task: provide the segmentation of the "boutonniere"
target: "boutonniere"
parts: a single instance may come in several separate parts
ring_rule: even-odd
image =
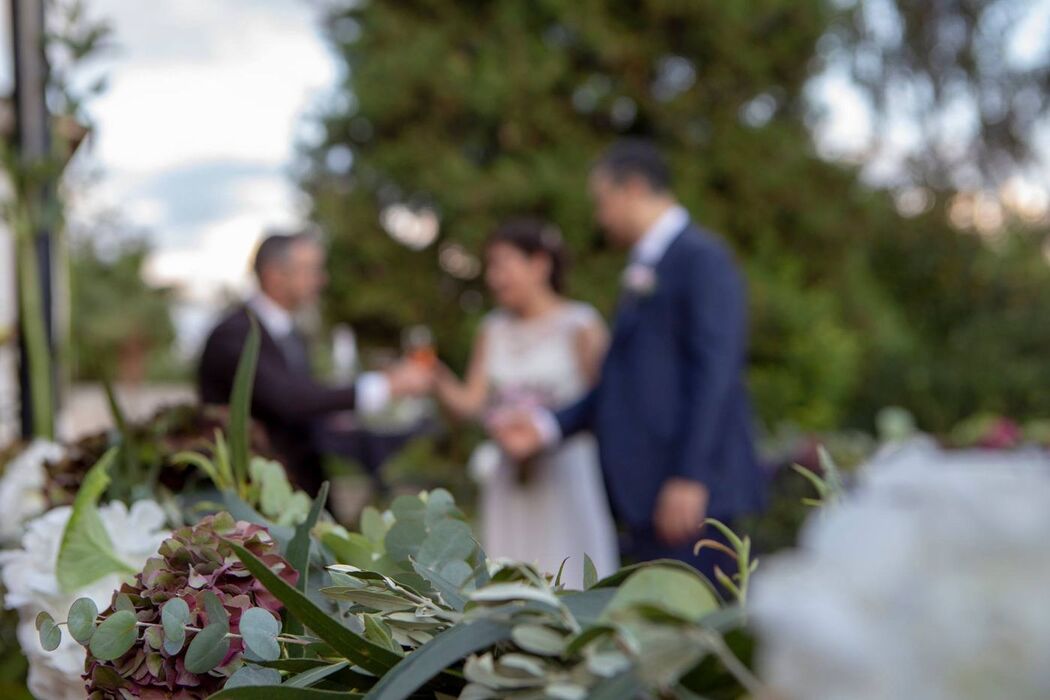
[[[650,296],[656,290],[657,284],[657,276],[654,268],[648,265],[637,263],[632,263],[626,269],[623,274],[623,285],[625,289],[637,296],[642,297]]]

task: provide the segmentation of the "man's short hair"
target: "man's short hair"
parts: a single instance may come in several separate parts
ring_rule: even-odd
[[[301,230],[286,232],[272,232],[267,234],[257,247],[253,263],[253,269],[257,278],[261,280],[262,274],[265,269],[275,264],[279,264],[287,261],[292,247],[300,242],[311,242],[319,245],[321,241],[314,230]]]
[[[614,182],[621,183],[633,177],[643,178],[654,192],[669,192],[673,184],[669,166],[660,151],[652,141],[639,138],[628,138],[615,141],[595,162],[594,169],[608,175]]]

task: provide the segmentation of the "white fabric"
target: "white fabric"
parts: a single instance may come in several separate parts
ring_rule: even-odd
[[[481,503],[482,539],[488,556],[510,558],[537,564],[542,571],[556,573],[564,558],[569,557],[563,578],[568,586],[578,588],[582,585],[583,555],[587,554],[593,561],[600,576],[610,574],[619,567],[615,530],[603,484],[594,437],[582,434],[535,459],[525,483],[519,477],[519,468],[501,456],[482,483]],[[570,302],[538,319],[520,320],[500,312],[493,313],[485,323],[487,371],[491,389],[490,404],[495,410],[511,407],[560,408],[582,397],[589,388],[578,361],[577,338],[582,328],[601,321],[593,307]],[[492,453],[491,446],[481,448],[478,458]]]
[[[262,292],[258,292],[250,298],[247,305],[272,339],[280,340],[294,331],[294,318],[291,312],[286,309]]]
[[[391,391],[389,379],[381,372],[367,372],[360,375],[355,383],[356,393],[356,409],[360,414],[369,415],[377,413],[385,409],[391,400]]]
[[[686,209],[679,205],[674,205],[667,210],[633,246],[630,257],[633,262],[653,267],[659,263],[675,238],[685,227],[688,223],[690,218]]]

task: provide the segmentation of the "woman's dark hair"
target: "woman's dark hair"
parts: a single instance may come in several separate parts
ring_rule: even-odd
[[[550,259],[550,270],[549,283],[552,290],[559,294],[563,292],[565,287],[565,274],[567,263],[563,239],[559,229],[554,225],[541,219],[524,217],[505,221],[490,234],[485,245],[486,249],[497,244],[509,245],[528,256],[545,255]]]

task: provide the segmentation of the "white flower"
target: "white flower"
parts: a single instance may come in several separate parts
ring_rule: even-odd
[[[1042,454],[946,453],[920,440],[881,454],[862,472],[858,489],[837,505],[813,516],[803,531],[799,551],[775,556],[763,563],[752,582],[752,614],[761,638],[760,671],[779,695],[789,699],[853,700],[1005,698],[1020,700],[1050,697],[1050,599],[1046,594],[1050,573],[1050,466]]]
[[[45,487],[46,477],[45,463],[49,461],[58,461],[64,457],[65,451],[61,445],[38,438],[6,464],[0,476],[0,543],[11,544],[17,543],[23,532],[25,522],[43,512],[46,507]]]
[[[624,270],[622,282],[624,287],[631,292],[639,296],[647,296],[656,290],[657,279],[654,268],[652,266],[639,263],[632,263]]]
[[[73,508],[64,506],[52,510],[27,525],[21,549],[0,553],[0,567],[5,590],[5,606],[19,611],[18,639],[30,663],[29,688],[36,698],[79,700],[84,697],[84,683],[81,678],[85,662],[85,649],[64,633],[62,643],[54,652],[46,652],[40,645],[35,626],[36,614],[46,610],[58,621],[64,620],[73,601],[81,597],[91,598],[101,610],[108,607],[114,590],[118,589],[123,579],[119,574],[112,574],[72,594],[65,594],[60,590],[56,575],[56,562],[63,532]],[[149,557],[155,554],[169,532],[162,529],[166,520],[163,509],[154,501],[145,500],[134,503],[130,510],[120,501],[99,507],[100,517],[114,545],[114,552],[136,570],[141,569]]]

